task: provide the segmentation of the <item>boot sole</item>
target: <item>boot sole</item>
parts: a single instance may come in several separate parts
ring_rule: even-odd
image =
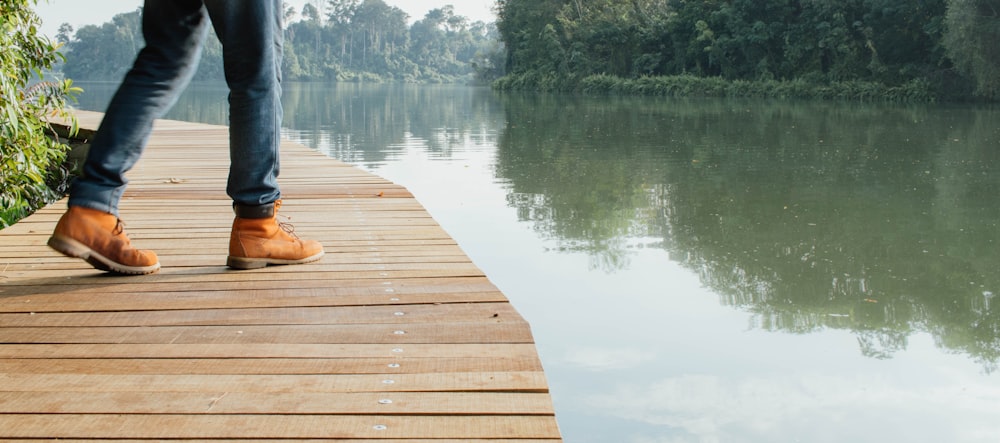
[[[57,235],[53,235],[48,241],[48,246],[68,257],[79,258],[84,260],[96,269],[109,272],[127,275],[144,275],[156,272],[161,268],[159,262],[153,265],[142,267],[129,266],[121,264],[107,258],[83,244],[77,241],[67,237]]]
[[[269,265],[286,265],[303,264],[317,261],[325,255],[324,250],[316,254],[307,258],[292,260],[268,258],[253,258],[229,256],[227,259],[227,266],[231,268],[243,270],[256,269],[264,268]]]

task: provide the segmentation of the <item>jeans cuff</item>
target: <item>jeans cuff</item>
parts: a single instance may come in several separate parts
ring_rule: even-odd
[[[237,218],[256,219],[270,218],[274,217],[274,203],[270,203],[262,205],[246,205],[233,203],[233,207]]]

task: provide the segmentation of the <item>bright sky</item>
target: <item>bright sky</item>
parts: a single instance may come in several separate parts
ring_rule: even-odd
[[[100,24],[108,21],[116,14],[133,11],[142,5],[142,0],[39,0],[37,10],[43,22],[42,32],[50,37],[54,37],[62,23],[69,23],[76,29],[87,24]],[[400,8],[414,20],[422,19],[428,11],[450,4],[454,7],[456,14],[467,17],[472,21],[495,22],[492,10],[495,0],[384,0],[386,4]],[[300,11],[307,0],[286,0]]]

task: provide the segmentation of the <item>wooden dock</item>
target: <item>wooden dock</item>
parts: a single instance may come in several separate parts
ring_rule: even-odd
[[[163,269],[154,275],[123,277],[98,272],[82,261],[61,256],[45,245],[66,202],[53,204],[0,233],[0,440],[297,440],[470,442],[475,441],[561,441],[545,378],[528,324],[405,188],[294,143],[283,145],[281,185],[285,202],[281,209],[303,237],[320,240],[328,251],[322,262],[241,272],[225,268],[232,209],[224,190],[228,166],[228,130],[224,127],[161,120],[157,125],[145,155],[134,170],[120,210],[134,245],[158,252]],[[81,127],[97,128],[101,114],[80,112]]]

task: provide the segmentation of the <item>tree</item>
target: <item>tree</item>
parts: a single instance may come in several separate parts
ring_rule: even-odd
[[[68,23],[62,23],[58,30],[57,38],[57,42],[61,45],[65,45],[71,42],[72,36],[75,32],[73,26]]]
[[[361,42],[354,42],[361,45],[361,65],[366,70],[381,71],[389,67],[390,60],[394,56],[397,49],[401,50],[405,48],[407,36],[407,21],[408,17],[405,12],[397,7],[391,7],[382,0],[364,0],[359,6],[353,17],[352,26],[356,26],[362,33]]]
[[[70,80],[55,82],[40,81],[29,86],[33,80],[43,80],[44,70],[49,69],[61,58],[57,45],[37,33],[41,20],[31,8],[38,0],[6,0],[0,3],[0,29],[0,112],[3,116],[0,120],[0,225],[5,226],[55,197],[54,193],[45,183],[51,169],[60,166],[65,156],[66,147],[47,135],[51,128],[46,119],[50,117],[72,118],[66,109],[66,100],[79,91]]]
[[[479,48],[472,59],[471,64],[475,72],[476,80],[487,84],[500,78],[505,74],[504,67],[505,55],[506,51],[502,43],[498,39],[490,40],[492,44],[488,46]]]
[[[545,48],[551,46],[544,43],[551,43],[547,37],[552,37],[551,33],[546,32],[548,26],[553,31],[557,31],[553,25],[556,21],[555,17],[562,8],[564,2],[560,0],[496,0],[496,10],[498,18],[497,27],[501,37],[506,46],[508,52],[505,67],[506,72],[511,73],[531,71],[535,63],[548,61],[547,65],[552,65],[552,54],[546,53]]]
[[[304,21],[313,22],[319,23],[320,19],[320,13],[316,6],[311,3],[306,3],[302,9],[301,15]]]
[[[320,17],[319,0],[312,0],[305,4],[302,19],[285,22],[282,71],[288,81],[374,81],[397,80],[409,82],[447,82],[468,81],[478,74],[480,79],[494,79],[502,70],[503,63],[496,63],[495,56],[504,53],[494,26],[481,22],[471,23],[467,18],[455,15],[454,8],[447,6],[427,13],[432,20],[419,20],[409,27],[407,13],[396,7],[391,7],[382,0],[323,0],[325,15]],[[102,25],[85,26],[66,38],[70,41],[67,65],[63,67],[63,72],[75,78],[107,80],[122,77],[135,55],[136,41],[131,37],[138,33],[134,28],[140,23],[141,9],[114,19]],[[209,36],[206,40],[201,62],[194,80],[217,80],[222,78],[221,48],[216,38]],[[297,7],[285,18],[294,18]]]
[[[286,27],[290,23],[296,18],[298,14],[294,7],[286,1],[283,4],[283,21]]]
[[[950,58],[959,69],[973,78],[976,85],[976,91],[979,95],[989,98],[1000,98],[1000,48],[997,44],[1000,40],[1000,7],[995,0],[949,0],[945,19],[946,31],[944,43]]]
[[[138,8],[134,11],[113,16],[112,21],[99,25],[86,25],[77,30],[67,47],[71,62],[64,66],[64,73],[70,77],[80,79],[116,80],[121,79],[132,65],[136,56],[143,44],[141,23],[142,9]]]
[[[327,4],[328,14],[327,12],[328,23],[339,25],[345,25],[350,23],[359,6],[360,0],[329,0]]]
[[[353,49],[353,42],[356,30],[351,24],[359,6],[359,0],[329,0],[327,5],[328,11],[328,19],[327,23],[333,35],[334,43],[339,49],[339,58],[349,64],[353,54],[348,51]]]
[[[934,84],[943,92],[947,66],[940,41],[945,0],[922,0],[914,3],[895,0],[657,0],[497,0],[497,27],[507,49],[506,76],[497,87],[523,89],[591,89],[583,83],[599,78],[599,82],[618,81],[618,85],[648,81],[655,77],[682,77],[722,81],[718,84],[753,83],[755,88],[785,82],[798,82],[817,92],[853,85],[877,85],[885,90],[918,89]],[[983,48],[991,48],[997,34],[982,33]],[[995,53],[980,53],[986,61],[1000,60]],[[979,75],[1000,82],[1000,75]],[[974,0],[984,4],[997,0]],[[642,86],[646,90],[669,90]]]

